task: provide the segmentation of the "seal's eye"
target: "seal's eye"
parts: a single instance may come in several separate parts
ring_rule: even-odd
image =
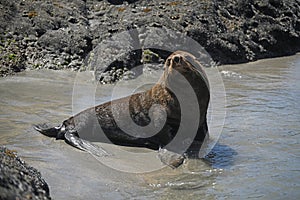
[[[173,57],[175,58],[173,59],[175,63],[179,63],[181,59],[179,56],[175,56],[177,57]]]

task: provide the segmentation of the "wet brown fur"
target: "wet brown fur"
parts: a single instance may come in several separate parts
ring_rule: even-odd
[[[91,130],[91,124],[96,122],[88,122],[91,116],[96,115],[97,120],[108,139],[115,144],[130,146],[142,146],[154,149],[157,149],[168,144],[176,134],[181,118],[181,114],[180,105],[175,95],[168,88],[172,82],[172,76],[175,69],[182,74],[193,88],[198,99],[199,107],[201,112],[198,132],[194,140],[202,142],[207,133],[206,114],[210,97],[208,81],[206,76],[200,64],[193,55],[182,51],[176,51],[167,58],[164,67],[164,72],[157,84],[147,91],[143,92],[102,104],[92,108],[87,109],[70,118],[63,122],[63,125],[68,129],[76,129],[77,132]],[[129,109],[132,120],[137,124],[141,126],[147,125],[150,121],[149,110],[153,104],[160,104],[165,108],[167,115],[167,120],[161,131],[157,134],[149,138],[142,138],[134,137],[120,130],[115,121],[112,111],[112,104],[117,105],[117,113],[121,114],[128,104],[125,103],[129,101]],[[179,62],[174,62],[178,60],[175,56],[179,58]]]

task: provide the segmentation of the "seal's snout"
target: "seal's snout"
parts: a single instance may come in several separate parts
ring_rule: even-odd
[[[167,67],[176,67],[180,64],[182,63],[182,59],[184,59],[179,55],[175,55],[173,56],[169,56],[171,57],[167,59],[165,65]]]
[[[181,57],[177,55],[177,57],[176,55],[173,59],[174,63],[179,64],[182,58]]]

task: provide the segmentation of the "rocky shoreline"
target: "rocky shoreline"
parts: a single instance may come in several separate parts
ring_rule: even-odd
[[[29,199],[38,200],[36,199],[51,200],[49,193],[49,188],[47,184],[41,176],[40,172],[39,172],[34,168],[27,165],[22,159],[17,156],[15,152],[4,147],[0,147],[0,199],[8,199],[6,200],[15,199]]]
[[[177,31],[193,39],[203,46],[217,64],[229,64],[247,62],[263,58],[291,55],[300,51],[300,2],[296,0],[229,0],[225,1],[205,0],[201,1],[135,0],[77,0],[71,1],[55,0],[51,1],[37,0],[3,0],[0,4],[0,34],[0,52],[1,58],[0,67],[0,75],[4,76],[28,69],[39,69],[43,68],[58,69],[85,70],[89,64],[86,58],[97,46],[102,41],[118,33],[136,28],[147,27],[165,28],[173,31]],[[117,52],[109,51],[101,53],[102,57],[110,62],[114,62],[112,54],[119,57],[116,69],[122,69],[120,73],[126,72],[125,68],[130,69],[135,65],[139,64],[143,53],[139,50],[124,56],[124,52],[131,49],[124,43],[125,48]],[[102,80],[108,74],[107,69],[97,69],[97,66],[93,66],[98,80]],[[153,51],[163,59],[168,55],[161,55],[162,51]],[[136,36],[139,43],[143,33],[139,32]],[[144,44],[140,43],[141,50]],[[113,66],[108,66],[108,70]],[[102,75],[103,71],[106,75]]]

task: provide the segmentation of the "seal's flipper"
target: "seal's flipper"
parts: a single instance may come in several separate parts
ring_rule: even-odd
[[[43,123],[45,124],[41,124],[35,125],[33,126],[35,130],[36,130],[44,135],[45,135],[49,137],[56,137],[57,139],[61,139],[63,138],[59,138],[60,133],[61,131],[61,127],[63,126],[58,126],[54,127],[49,125],[50,124]]]
[[[93,144],[90,142],[80,138],[75,134],[71,131],[67,131],[64,136],[65,136],[65,141],[69,144],[81,150],[86,151],[92,154],[93,155],[101,157],[109,156],[113,155],[112,154],[107,153],[104,149],[97,145]]]
[[[174,169],[178,167],[182,164],[183,164],[184,160],[185,160],[185,156],[174,152],[169,151],[166,149],[160,148],[158,154],[158,156],[162,163],[163,163],[169,166]]]

